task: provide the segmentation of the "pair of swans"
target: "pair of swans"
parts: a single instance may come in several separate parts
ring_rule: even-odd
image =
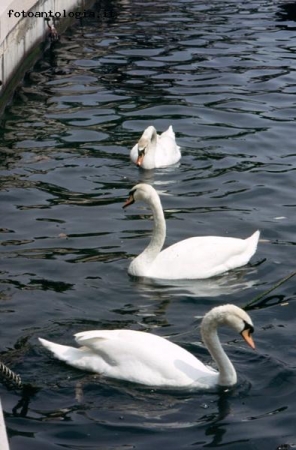
[[[255,253],[260,234],[257,230],[253,235],[246,239],[242,239],[230,237],[205,236],[189,238],[176,243],[167,248],[162,250],[166,235],[166,224],[160,199],[155,189],[150,185],[141,183],[133,187],[128,198],[123,207],[125,208],[137,201],[143,201],[151,208],[154,219],[154,226],[152,236],[149,244],[140,255],[133,259],[128,269],[128,273],[134,276],[168,280],[205,279],[221,274],[232,269],[240,267],[248,263],[250,259]]]
[[[217,371],[205,365],[188,351],[164,338],[146,332],[129,330],[97,330],[80,332],[75,335],[76,342],[81,346],[78,348],[62,345],[39,338],[42,345],[52,352],[56,358],[76,368],[97,373],[105,377],[137,383],[142,385],[166,388],[187,388],[208,389],[217,385],[224,386],[231,386],[237,383],[237,375],[235,369],[222,347],[217,332],[218,326],[227,325],[242,336],[242,337],[254,350],[255,346],[251,334],[254,330],[251,318],[245,311],[234,305],[229,304],[213,308],[204,317],[201,324],[201,335],[204,343],[218,367]]]
[[[197,237],[183,240],[162,251],[166,235],[166,225],[160,199],[154,188],[146,184],[138,184],[131,190],[129,198],[125,204],[124,208],[138,200],[146,202],[152,210],[154,218],[154,227],[151,241],[145,250],[133,260],[128,269],[129,274],[140,277],[146,277],[171,280],[182,279],[206,279],[247,264],[256,251],[260,234],[257,230],[249,239],[242,239],[211,236]],[[181,157],[180,149],[175,140],[175,135],[171,126],[159,136],[153,126],[149,126],[144,132],[138,143],[132,149],[130,155],[133,162],[145,169],[150,169],[167,166],[178,162]]]
[[[138,167],[142,167],[144,169],[151,169],[165,167],[175,164],[180,160],[181,156],[180,148],[176,143],[175,134],[171,125],[165,132],[160,135],[157,134],[155,127],[149,126],[143,133],[137,144],[133,147],[130,153],[130,158]]]
[[[129,330],[95,330],[76,333],[75,338],[80,347],[76,348],[59,344],[40,338],[41,344],[53,353],[56,358],[76,368],[93,372],[108,377],[154,387],[193,388],[207,389],[216,386],[231,386],[237,383],[237,375],[235,369],[222,347],[217,332],[218,325],[227,325],[242,336],[253,350],[255,346],[251,334],[254,329],[250,316],[238,306],[228,304],[211,309],[204,317],[201,324],[201,335],[204,343],[218,367],[218,372],[205,365],[193,355],[181,347],[159,336],[144,332]],[[151,241],[144,251],[131,262],[128,271],[131,275],[155,278],[172,279],[195,279],[208,278],[246,264],[257,250],[259,230],[246,240],[234,238],[210,236],[190,238],[179,242],[162,251],[166,233],[166,226],[162,207],[159,196],[152,186],[145,184],[138,184],[131,190],[129,198],[124,205],[124,208],[139,200],[146,202],[152,210],[154,218],[154,227]]]

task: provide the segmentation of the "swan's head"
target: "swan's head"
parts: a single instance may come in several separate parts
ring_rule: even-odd
[[[130,205],[137,201],[141,200],[145,202],[150,202],[152,197],[157,195],[156,191],[155,190],[151,185],[142,183],[140,184],[135,185],[129,193],[129,197],[123,206],[123,208],[125,208]]]
[[[137,161],[136,163],[139,168],[143,163],[144,158],[147,153],[152,142],[154,143],[154,139],[155,140],[157,135],[156,130],[153,126],[149,126],[143,133],[139,141],[138,142],[138,156]]]
[[[255,345],[252,336],[254,329],[253,323],[249,315],[242,309],[236,306],[231,304],[226,305],[218,306],[209,311],[204,317],[202,323],[202,333],[205,334],[218,326],[223,325],[228,326],[238,332],[248,344],[251,348],[255,349]]]

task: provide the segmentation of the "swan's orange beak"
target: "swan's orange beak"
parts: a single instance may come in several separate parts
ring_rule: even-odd
[[[134,200],[133,195],[130,195],[128,199],[126,201],[123,206],[123,208],[125,208],[130,205],[134,203]]]
[[[243,338],[249,346],[253,349],[255,349],[255,344],[251,335],[250,330],[251,329],[244,329],[241,334]]]
[[[136,165],[139,167],[142,165],[144,158],[145,154],[144,156],[144,152],[140,154],[139,155],[137,159]]]

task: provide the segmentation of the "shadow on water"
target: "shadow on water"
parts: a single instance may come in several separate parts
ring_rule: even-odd
[[[258,272],[257,267],[248,266],[243,268],[235,270],[222,276],[217,277],[204,280],[170,280],[169,282],[166,280],[143,278],[131,277],[133,286],[142,294],[149,297],[162,294],[172,298],[184,295],[191,297],[202,298],[212,298],[234,294],[249,288],[259,283]]]
[[[279,9],[276,13],[276,15],[280,21],[296,21],[296,6],[295,2],[288,2],[286,3],[282,3],[278,5],[278,9]]]

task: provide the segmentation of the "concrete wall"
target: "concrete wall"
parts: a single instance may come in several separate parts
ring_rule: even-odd
[[[53,16],[61,14],[60,20],[56,22],[58,30],[64,28],[76,19],[73,17],[75,10],[83,13],[88,5],[95,2],[80,0],[0,0],[0,112],[2,111],[12,94],[17,84],[26,72],[36,61],[41,56],[43,48],[40,44],[44,41],[48,33],[47,22],[40,15],[51,11]],[[26,14],[31,17],[23,17]]]

